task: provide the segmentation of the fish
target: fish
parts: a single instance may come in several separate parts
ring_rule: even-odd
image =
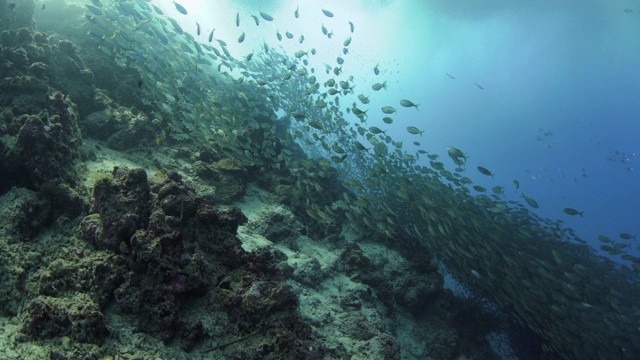
[[[564,213],[572,216],[577,215],[583,216],[584,211],[581,211],[581,212],[572,208],[564,208],[563,211]]]
[[[418,108],[419,104],[415,104],[409,100],[403,99],[404,100],[400,100],[400,105],[404,107],[415,107],[418,111]]]
[[[489,176],[493,177],[494,175],[493,173],[484,167],[480,166],[477,167],[477,168],[479,172],[487,176]]]
[[[300,44],[302,44],[304,40],[304,35],[301,34],[298,41],[299,41]]]
[[[155,12],[159,15],[164,15],[164,12],[157,6],[152,4],[152,6]]]
[[[253,15],[250,16],[253,18],[256,25],[257,26],[259,26],[259,18],[257,16]]]
[[[350,28],[350,32],[353,33],[354,31],[354,25],[350,20],[349,22]]]
[[[177,11],[184,15],[187,15],[188,13],[185,7],[178,3],[174,1],[173,2],[175,7]]]
[[[374,68],[373,70],[375,75],[379,75],[380,71],[379,69],[379,65],[377,64]]]
[[[331,160],[337,163],[341,163],[347,158],[348,154],[346,154],[341,157],[335,156],[331,156]]]
[[[268,21],[272,21],[275,19],[270,15],[268,14],[263,12],[259,12],[260,16],[265,20]]]
[[[197,32],[196,30],[197,36],[200,36],[201,32],[201,28],[199,23],[196,20]]]
[[[349,46],[352,40],[352,38],[351,37],[347,38],[345,41],[344,39],[343,46],[345,47]]]
[[[368,148],[367,148],[358,141],[354,141],[354,144],[357,150],[363,151],[367,151],[370,149]]]
[[[304,56],[308,53],[302,50],[299,50],[294,53],[294,56],[299,59]]]
[[[382,112],[386,114],[391,114],[396,112],[396,109],[390,106],[383,106],[381,109]]]
[[[287,30],[286,34],[285,34],[288,39],[292,39],[294,36],[293,34],[288,31]]]
[[[451,79],[457,79],[455,77],[448,73],[445,74]]]
[[[92,5],[87,4],[87,5],[84,6],[92,13],[97,16],[98,16],[102,15],[102,11],[98,8]],[[15,3],[13,3],[13,8],[11,6],[12,4],[9,5],[11,10],[12,9],[15,8]]]
[[[323,14],[326,16],[331,18],[335,16],[334,15],[331,11],[324,9],[322,9]]]
[[[324,25],[325,24],[322,24],[321,29],[323,34],[326,35],[328,34],[328,30],[327,29]]]
[[[299,18],[299,8],[298,5],[294,13],[295,18]]]
[[[605,243],[609,243],[614,242],[606,236],[602,235],[597,235],[597,239],[602,242]]]
[[[324,126],[322,124],[317,121],[313,120],[312,120],[307,124],[312,127],[319,130],[324,130]]]
[[[239,36],[237,40],[239,42],[237,43],[242,43],[245,39],[245,34],[243,31],[240,36]]]
[[[302,113],[296,112],[290,114],[294,119],[300,121],[306,119],[306,115]]]
[[[523,194],[522,195],[521,197],[524,198],[528,205],[535,209],[537,209],[539,208],[539,204],[533,199]]]
[[[382,134],[386,133],[386,130],[384,131],[375,126],[371,126],[370,128],[369,126],[369,132],[370,132],[375,135],[383,133]]]
[[[517,192],[518,188],[519,190],[520,184],[518,180],[513,180],[513,183],[515,187],[515,189],[514,193]]]
[[[486,192],[486,188],[483,187],[478,185],[474,185],[473,188],[475,190],[479,192]]]
[[[376,83],[372,85],[372,89],[375,91],[377,91],[384,88],[386,91],[387,87],[387,83],[385,80],[385,82],[381,84],[382,83]]]
[[[624,233],[620,233],[619,236],[621,239],[628,240],[636,239],[637,236],[631,235],[633,234],[626,233],[622,232]]]
[[[385,122],[387,124],[391,124],[393,123],[393,119],[390,117],[385,117],[383,118],[383,122]]]
[[[465,159],[464,160],[466,164],[467,155],[465,154],[460,150],[454,147],[448,145],[447,149],[449,157],[457,164],[457,159],[461,158]]]
[[[210,44],[213,40],[214,33],[215,29],[213,29],[210,34],[208,38],[208,41]]]
[[[236,16],[236,26],[239,27],[240,23],[239,11]]]
[[[479,88],[479,89],[484,90],[484,87],[477,83],[474,84]]]
[[[337,153],[341,154],[345,154],[346,152],[343,148],[339,146],[339,143],[334,143],[331,148]]]

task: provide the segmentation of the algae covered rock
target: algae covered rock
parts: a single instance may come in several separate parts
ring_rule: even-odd
[[[32,239],[42,228],[46,223],[49,217],[50,210],[50,205],[38,196],[36,192],[23,188],[14,188],[9,191],[0,197],[0,238],[7,239],[9,243],[28,241]]]
[[[69,183],[75,183],[75,171],[72,166],[73,162],[79,155],[79,148],[82,143],[79,129],[77,125],[77,113],[74,105],[62,93],[56,93],[50,96],[45,94],[45,110],[41,110],[38,115],[30,114],[14,115],[15,111],[19,111],[23,108],[13,106],[12,110],[5,110],[4,115],[5,127],[10,138],[5,141],[5,149],[0,155],[0,167],[11,173],[20,175],[9,178],[5,177],[0,180],[0,188],[16,185],[35,188],[52,179],[60,178]]]
[[[66,336],[81,342],[100,344],[104,342],[106,336],[109,332],[105,323],[105,319],[99,307],[88,295],[80,293],[73,297],[65,298],[57,298],[45,296],[40,296],[33,300],[23,309],[22,322],[22,332],[33,338],[44,339]]]

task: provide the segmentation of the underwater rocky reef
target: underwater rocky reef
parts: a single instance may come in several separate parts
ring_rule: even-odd
[[[264,45],[264,54],[237,59],[212,45],[188,42],[180,27],[146,1],[37,2],[0,0],[0,47],[0,304],[0,359],[496,359],[509,356],[523,359],[604,357],[631,358],[640,350],[637,329],[635,272],[617,269],[550,221],[536,218],[522,206],[509,207],[486,197],[475,197],[438,161],[431,161],[432,168],[415,166],[415,158],[384,138],[375,127],[367,129],[368,148],[343,130],[344,124],[320,112],[327,104],[299,99],[317,79],[307,73],[297,53],[293,58]],[[134,47],[154,36],[159,53],[140,55]],[[466,161],[466,155],[454,147],[448,152],[458,167]],[[353,83],[333,81],[334,94],[351,91]],[[248,76],[233,79],[222,66],[241,68]],[[309,143],[335,155],[325,157],[308,151]],[[466,286],[452,290],[444,282],[452,276]],[[218,68],[200,54],[221,59]],[[442,176],[465,190],[443,184]],[[409,127],[411,135],[421,134],[420,129]],[[157,62],[162,50],[167,63]],[[344,178],[352,170],[361,176]],[[418,107],[406,99],[404,107]]]

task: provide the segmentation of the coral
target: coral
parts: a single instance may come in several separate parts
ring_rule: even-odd
[[[242,170],[242,166],[240,161],[238,159],[234,158],[226,158],[219,160],[216,164],[217,168],[224,171],[238,171]]]
[[[320,262],[315,258],[304,256],[292,259],[294,270],[292,278],[298,282],[311,287],[317,287],[326,275],[325,271],[321,267]]]
[[[98,306],[88,295],[80,293],[73,297],[67,298],[54,298],[46,296],[41,296],[33,300],[23,309],[22,320],[22,332],[33,338],[47,339],[57,337],[67,336],[76,341],[99,344],[103,343],[108,332],[103,315]]]
[[[5,119],[8,129],[8,134],[14,137],[15,141],[6,144],[8,145],[0,155],[0,163],[8,172],[21,175],[9,179],[5,178],[0,181],[0,188],[18,185],[33,188],[37,188],[50,179],[61,178],[70,183],[75,182],[75,170],[71,167],[73,160],[78,157],[78,150],[82,142],[77,124],[77,114],[73,105],[67,98],[58,92],[50,96],[46,96],[45,110],[40,110],[38,115],[25,114],[18,117],[11,116],[12,112],[5,112]],[[30,94],[35,97],[40,94]],[[17,106],[14,111],[19,110]]]
[[[14,188],[0,197],[0,238],[9,239],[10,243],[29,241],[38,233],[47,222],[49,218],[50,209],[50,204],[42,199],[34,192],[24,188]]]
[[[277,207],[260,213],[257,218],[248,225],[248,228],[262,235],[266,238],[275,243],[288,243],[293,241],[299,236],[303,226],[298,222],[293,214],[289,211],[281,207]]]
[[[132,109],[122,107],[108,108],[90,114],[83,120],[82,125],[85,134],[90,137],[107,142],[107,146],[113,149],[120,150],[125,150],[153,143],[157,133],[161,133],[161,129],[154,125],[145,114],[141,112],[137,112]]]

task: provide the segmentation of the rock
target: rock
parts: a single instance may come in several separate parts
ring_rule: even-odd
[[[109,333],[105,323],[104,317],[98,305],[86,294],[79,293],[73,297],[65,298],[56,298],[45,296],[40,296],[31,301],[24,307],[21,318],[21,331],[31,337],[37,339],[48,339],[65,336],[79,342],[102,344]]]
[[[35,192],[22,188],[13,188],[4,195],[0,197],[0,238],[6,238],[10,243],[30,241],[48,222],[51,209],[49,204],[38,196]]]

